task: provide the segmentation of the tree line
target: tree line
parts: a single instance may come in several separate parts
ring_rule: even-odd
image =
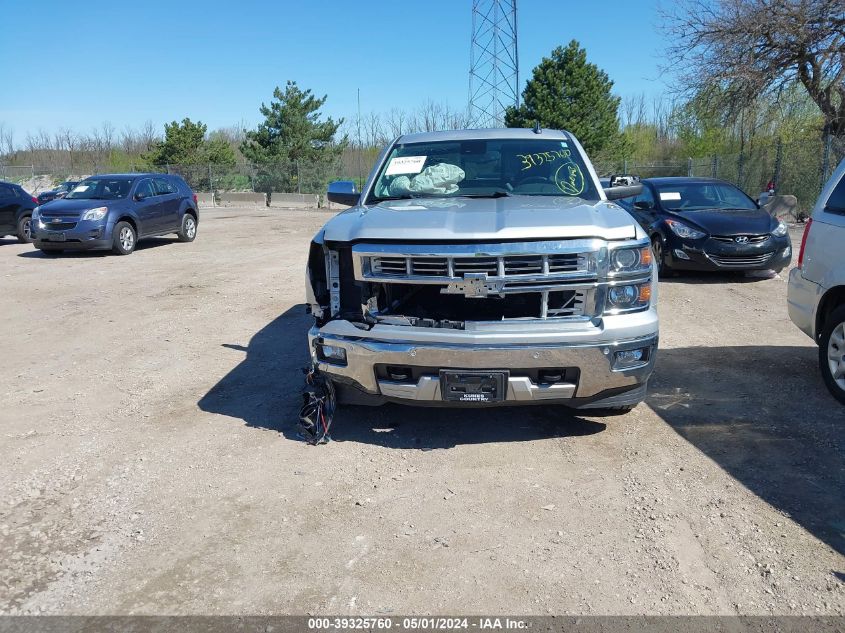
[[[737,154],[775,143],[820,143],[829,136],[845,139],[845,11],[841,0],[679,0],[661,15],[670,44],[665,56],[676,82],[666,94],[650,103],[644,96],[618,97],[606,72],[589,61],[588,52],[575,40],[555,49],[535,67],[524,88],[520,105],[507,109],[506,126],[566,129],[575,134],[595,161],[681,162],[689,158]],[[397,109],[334,120],[321,114],[326,100],[290,81],[275,89],[271,100],[259,108],[262,120],[253,130],[239,124],[209,132],[205,123],[187,118],[166,124],[162,136],[150,121],[138,129],[117,130],[107,123],[85,135],[63,128],[52,134],[39,131],[17,142],[11,130],[0,122],[0,162],[48,165],[84,171],[86,164],[113,170],[170,164],[296,164],[323,165],[327,174],[337,163],[345,163],[344,172],[365,171],[379,149],[398,135],[414,132],[471,127],[467,112],[430,99],[412,111]],[[291,186],[289,174],[286,183],[276,182],[271,186]]]

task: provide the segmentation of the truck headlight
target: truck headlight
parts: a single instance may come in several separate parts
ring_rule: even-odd
[[[99,221],[103,219],[108,212],[108,207],[103,206],[87,210],[82,214],[81,220],[86,220]]]
[[[673,233],[679,237],[686,239],[697,240],[706,237],[707,234],[701,231],[692,228],[683,223],[676,220],[668,219],[665,222]]]
[[[611,253],[610,259],[612,272],[619,273],[646,272],[650,270],[652,263],[652,253],[650,245],[636,248],[622,248],[614,249]]]
[[[615,313],[632,311],[644,308],[649,305],[651,297],[651,282],[637,284],[628,284],[612,286],[608,288],[607,292],[605,312]]]
[[[39,219],[40,215],[40,206],[37,206],[33,209],[31,219],[32,221],[36,221]]]
[[[777,226],[772,232],[772,235],[776,237],[782,237],[786,235],[788,231],[788,227],[780,220]]]

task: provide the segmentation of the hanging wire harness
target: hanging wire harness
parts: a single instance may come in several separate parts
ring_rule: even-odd
[[[302,393],[303,402],[300,412],[300,419],[299,423],[300,435],[311,445],[327,444],[331,439],[329,432],[336,408],[336,395],[331,380],[322,373],[314,366],[304,369],[306,383]]]

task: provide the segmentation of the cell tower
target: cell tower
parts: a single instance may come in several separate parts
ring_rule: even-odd
[[[472,127],[503,127],[506,107],[519,105],[519,97],[516,0],[473,0],[471,50],[469,81],[469,118]]]

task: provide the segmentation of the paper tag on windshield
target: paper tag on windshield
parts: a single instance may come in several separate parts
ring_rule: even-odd
[[[391,160],[385,172],[385,175],[408,174],[416,174],[421,172],[427,156],[407,156],[405,157],[396,157]]]
[[[681,200],[681,196],[679,192],[662,192],[659,194],[662,201],[677,201]]]
[[[86,191],[89,187],[88,185],[82,185],[75,187],[72,192],[82,192]]]

